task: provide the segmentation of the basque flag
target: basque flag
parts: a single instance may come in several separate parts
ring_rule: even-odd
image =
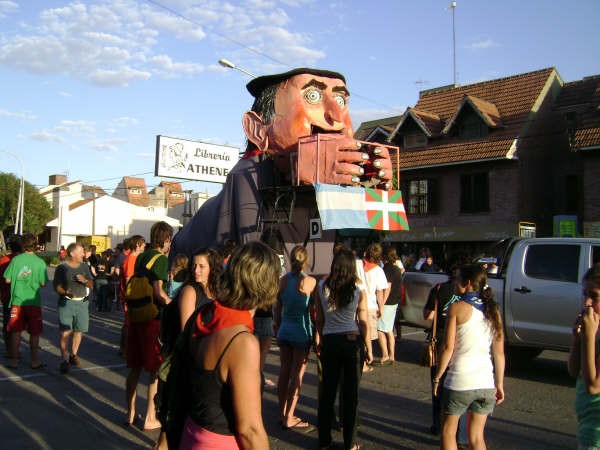
[[[408,223],[402,199],[402,193],[398,190],[386,190],[316,183],[315,188],[317,205],[323,230],[346,228],[388,230],[409,230]]]

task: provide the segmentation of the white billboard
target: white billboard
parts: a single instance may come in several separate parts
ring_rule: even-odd
[[[157,135],[156,147],[155,175],[159,176],[220,183],[224,183],[227,175],[239,159],[239,149],[234,147],[187,140]]]

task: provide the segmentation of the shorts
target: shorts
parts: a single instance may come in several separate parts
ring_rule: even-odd
[[[87,332],[89,328],[89,303],[87,299],[83,300],[70,300],[63,297],[59,297],[58,304],[58,309],[59,331],[68,331]]]
[[[384,305],[382,314],[377,323],[377,330],[384,333],[388,333],[393,331],[395,321],[396,313],[398,305]]]
[[[369,309],[368,312],[368,317],[370,329],[370,334],[371,340],[376,340],[378,339],[377,326],[378,324],[377,311],[378,310],[374,309],[373,310]]]
[[[273,321],[272,317],[258,317],[254,316],[254,335],[259,338],[272,337],[274,336],[273,327]]]
[[[154,319],[147,322],[137,323],[131,323],[128,325],[127,344],[127,367],[134,369],[142,368],[151,373],[155,373],[163,361],[161,354],[161,347],[159,342],[160,326],[160,320]]]
[[[474,413],[484,415],[488,415],[494,410],[495,402],[495,389],[477,389],[461,391],[457,391],[446,388],[442,390],[442,413],[450,415],[455,415],[460,416],[468,410]]]
[[[27,330],[30,335],[37,336],[41,334],[43,329],[42,315],[41,306],[19,306],[15,305],[10,308],[10,313],[6,329],[7,332],[20,332]]]
[[[310,341],[292,341],[284,339],[279,339],[278,337],[277,342],[280,348],[281,347],[286,346],[291,347],[296,350],[305,351],[310,351],[311,346],[312,342]]]

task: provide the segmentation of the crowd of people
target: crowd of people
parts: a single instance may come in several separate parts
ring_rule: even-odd
[[[295,414],[311,348],[318,355],[319,387],[317,430],[319,447],[326,450],[332,443],[332,428],[343,429],[344,448],[357,449],[360,377],[376,368],[395,363],[395,325],[404,269],[394,247],[371,242],[362,252],[342,244],[336,244],[329,273],[319,279],[306,273],[310,263],[308,252],[300,245],[292,249],[287,273],[278,250],[260,242],[201,249],[189,257],[180,253],[168,258],[173,229],[163,221],[151,228],[149,243],[139,234],[128,239],[114,251],[97,252],[74,242],[65,248],[65,260],[56,269],[52,285],[58,298],[60,373],[80,364],[78,355],[83,335],[88,331],[90,302],[101,313],[113,306],[125,308],[121,347],[127,362],[125,426],[140,419],[143,430],[162,428],[155,449],[268,448],[268,439],[262,419],[261,398],[266,382],[262,371],[272,338],[276,338],[280,357],[279,377],[276,385],[282,429],[315,429],[313,425]],[[431,368],[432,408],[432,434],[440,435],[441,448],[485,449],[484,430],[487,417],[504,399],[504,357],[502,320],[483,266],[457,259],[449,270],[449,280],[432,288],[422,316],[435,320],[439,347],[438,363]],[[40,288],[48,282],[46,265],[35,253],[36,237],[27,233],[9,241],[10,253],[0,259],[3,331],[9,368],[18,368],[21,358],[19,348],[22,331],[28,331],[31,369],[45,367],[38,352],[42,326]],[[600,411],[600,354],[598,345],[600,309],[600,266],[594,266],[583,279],[584,306],[574,325],[569,371],[577,379],[576,398],[580,448],[591,449],[598,445],[600,434],[597,418]],[[190,393],[183,420],[174,428],[165,426],[155,404],[159,385],[157,371],[183,338],[190,361],[188,374]],[[141,314],[144,305],[128,298],[127,284],[133,276],[146,276],[152,288],[150,302],[156,306],[153,315]],[[149,373],[146,412],[142,416],[136,413],[136,390],[142,369]],[[339,392],[339,421],[334,407]],[[431,256],[423,251],[422,266]],[[377,342],[380,358],[374,357]]]

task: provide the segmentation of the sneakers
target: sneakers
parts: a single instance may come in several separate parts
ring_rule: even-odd
[[[80,364],[80,360],[77,355],[71,355],[69,358],[69,364],[75,366],[79,366]]]
[[[70,366],[69,361],[62,361],[60,365],[60,372],[63,374],[65,374],[69,372],[69,370]]]

